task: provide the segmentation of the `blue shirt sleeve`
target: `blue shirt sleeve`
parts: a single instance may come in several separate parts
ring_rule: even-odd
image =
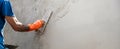
[[[11,4],[9,0],[4,0],[2,6],[2,12],[3,16],[12,16],[10,17],[14,16],[12,9]]]

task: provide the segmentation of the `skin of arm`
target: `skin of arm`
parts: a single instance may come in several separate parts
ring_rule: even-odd
[[[19,22],[15,16],[14,17],[6,16],[5,17],[6,20],[15,31],[24,32],[30,31],[29,30],[29,26],[28,25],[24,25],[20,22]]]

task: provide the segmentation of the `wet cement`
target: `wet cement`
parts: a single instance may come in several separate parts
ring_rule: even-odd
[[[7,23],[5,30],[5,43],[8,44],[12,45],[16,45],[20,46],[16,49],[120,49],[120,13],[120,1],[118,0],[11,0],[13,7],[13,9],[18,19],[24,24],[32,23],[33,22],[38,19],[41,19],[48,10],[52,10],[53,12],[53,14],[50,21],[47,26],[45,31],[43,35],[42,35],[39,33],[34,31],[30,32],[17,32],[13,31],[9,25]]]

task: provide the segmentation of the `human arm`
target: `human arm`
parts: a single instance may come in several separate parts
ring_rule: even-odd
[[[15,31],[24,32],[31,31],[41,28],[43,26],[44,22],[43,20],[38,20],[36,21],[32,24],[25,25],[18,21],[16,17],[5,16],[5,18],[6,20]]]
[[[1,11],[2,15],[2,17],[6,19],[6,20],[11,26],[15,31],[23,32],[35,30],[41,28],[43,24],[43,21],[42,20],[38,20],[32,24],[26,25],[25,25],[18,21],[16,17],[15,18],[14,14],[12,10],[12,7],[9,0],[4,0],[2,3]]]

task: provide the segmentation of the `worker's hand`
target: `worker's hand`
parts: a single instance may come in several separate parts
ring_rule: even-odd
[[[36,30],[42,27],[44,24],[45,23],[44,20],[38,20],[36,21],[32,24],[27,25],[29,26],[29,30],[32,31],[32,30]]]

